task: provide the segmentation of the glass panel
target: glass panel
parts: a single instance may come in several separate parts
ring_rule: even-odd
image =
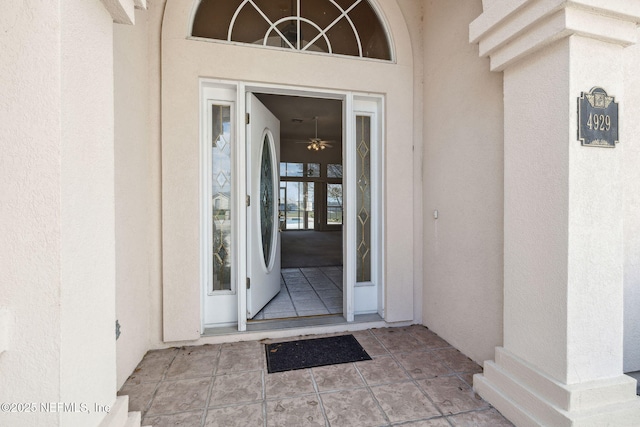
[[[281,181],[279,192],[279,209],[278,207],[279,212],[278,219],[279,223],[278,225],[280,230],[286,229],[286,184]]]
[[[343,18],[327,31],[327,35],[331,44],[333,53],[352,56],[360,56],[356,37],[352,28],[346,18]]]
[[[307,229],[314,229],[315,212],[314,195],[314,182],[304,182],[304,199],[306,226]]]
[[[274,216],[274,204],[275,202],[273,168],[270,143],[268,135],[265,135],[262,149],[262,153],[260,173],[260,211],[261,223],[262,245],[265,266],[269,269],[272,249],[275,237]]]
[[[238,15],[233,28],[231,36],[231,41],[235,41],[252,44],[263,44],[264,38],[267,31],[268,31],[269,25],[259,13],[251,4],[247,3],[242,9]]]
[[[289,230],[292,229],[301,229],[301,220],[300,215],[301,211],[300,198],[301,190],[298,182],[286,182],[285,184],[286,190],[285,195],[285,229]]]
[[[283,200],[287,201],[283,203],[285,223],[285,229],[290,230],[314,229],[314,182],[304,182],[290,181],[285,183],[285,196]]]
[[[207,38],[225,40],[227,39],[229,24],[236,10],[240,5],[243,0],[227,0],[223,1],[215,0],[202,0],[197,11],[193,22],[192,33],[193,36]]]
[[[342,168],[342,164],[328,164],[327,167],[327,177],[330,178],[340,178],[340,180],[343,176]]]
[[[264,14],[273,22],[285,17],[297,16],[297,0],[281,0],[277,1],[271,0],[252,0]]]
[[[349,14],[358,32],[361,41],[363,57],[382,59],[389,60],[391,57],[389,45],[384,28],[376,13],[368,2],[362,0]]]
[[[342,225],[342,207],[343,199],[342,184],[327,184],[327,225]]]
[[[300,3],[301,16],[317,24],[320,28],[324,29],[341,15],[341,11],[328,0],[324,0],[320,1],[316,0],[301,0]]]
[[[304,163],[290,163],[282,162],[280,165],[280,176],[285,177],[304,177]]]
[[[291,48],[285,39],[289,41],[294,48],[296,48],[298,41],[297,19],[292,18],[277,25],[277,27],[281,33],[286,37],[283,39],[278,32],[274,30],[270,32],[268,38],[267,45],[270,46],[285,48],[289,49]]]
[[[335,0],[336,3],[344,10],[345,10],[352,6],[354,2],[354,0]]]
[[[306,176],[309,177],[320,177],[320,164],[318,163],[309,163],[307,164],[306,165]]]
[[[371,280],[371,189],[370,185],[371,143],[371,119],[367,116],[356,116],[356,138],[357,164],[356,168],[357,186],[357,204],[356,208],[357,222],[357,236],[356,240],[357,250],[357,282],[366,282]]]
[[[313,25],[298,18],[297,0],[255,0],[245,3],[241,0],[202,0],[195,15],[192,30],[193,36],[223,40],[227,40],[230,25],[234,15],[239,10],[231,33],[231,41],[254,44],[263,44],[265,36],[268,36],[266,45],[287,48],[291,48],[276,31],[269,32],[270,25],[281,19],[291,18],[278,24],[278,28],[296,49],[302,49],[319,34],[318,29],[326,30],[335,20],[340,19],[326,33],[334,53],[353,56],[360,56],[357,40],[361,40],[362,56],[381,59],[391,59],[390,49],[386,31],[376,12],[367,0],[360,1],[348,14],[356,29],[357,36],[346,17],[339,19],[342,13],[339,7],[327,0],[300,0],[301,6],[300,17],[312,21]],[[305,50],[328,52],[328,46],[323,36]],[[355,0],[336,0],[340,7],[346,10],[357,2]]]
[[[212,278],[209,291],[231,290],[231,228],[232,222],[231,201],[231,131],[230,106],[212,105],[212,147],[211,151],[212,169],[212,230],[213,234],[212,245]]]
[[[328,46],[324,37],[315,38],[320,34],[317,28],[306,22],[301,22],[300,29],[302,40],[302,44],[301,48],[305,48],[310,51],[325,52],[329,52]],[[310,46],[306,47],[313,39],[316,39],[314,43]]]

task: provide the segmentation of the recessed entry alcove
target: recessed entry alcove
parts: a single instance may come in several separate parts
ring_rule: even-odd
[[[413,319],[413,281],[405,272],[412,269],[413,258],[393,256],[394,261],[388,264],[382,256],[408,243],[404,236],[414,236],[412,213],[402,205],[410,191],[413,138],[413,107],[412,50],[404,17],[396,4],[371,0],[277,1],[244,0],[227,2],[179,0],[166,5],[162,35],[163,335],[165,341],[200,339],[203,335],[250,331],[260,323],[269,323],[262,309],[287,285],[287,275],[298,291],[315,292],[316,305],[300,310],[291,291],[280,307],[276,318],[332,316],[341,324],[359,320],[355,317],[375,315],[376,320],[405,321]],[[393,289],[385,291],[385,275],[394,276]],[[386,140],[393,141],[393,150],[385,150]],[[383,195],[389,207],[382,211]],[[386,123],[403,123],[386,129]],[[324,286],[329,295],[316,292]]]

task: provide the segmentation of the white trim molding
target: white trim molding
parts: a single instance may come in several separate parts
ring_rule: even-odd
[[[628,426],[637,425],[637,415],[640,408],[640,399],[635,398],[636,380],[626,375],[571,385],[563,384],[543,374],[537,369],[504,348],[497,347],[494,362],[490,361],[484,362],[484,373],[474,375],[473,383],[475,391],[486,399],[510,420],[520,426],[551,426],[564,427],[585,425],[594,426]]]
[[[141,427],[141,412],[138,411],[128,412],[129,402],[129,398],[126,394],[122,396],[117,396],[115,401],[109,412],[102,421],[98,427]]]
[[[638,42],[636,28],[640,22],[640,2],[620,0],[577,0],[573,1],[557,0],[499,0],[469,25],[470,43],[478,43],[480,56],[491,58],[491,71],[502,71],[514,62],[558,40],[575,34],[604,41],[625,47]]]
[[[132,25],[135,23],[135,8],[146,8],[146,0],[101,0],[105,8],[112,16],[114,23]]]

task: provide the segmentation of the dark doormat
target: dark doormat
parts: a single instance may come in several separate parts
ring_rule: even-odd
[[[330,337],[268,344],[265,346],[268,371],[270,373],[280,372],[322,366],[368,360],[372,360],[352,334]]]

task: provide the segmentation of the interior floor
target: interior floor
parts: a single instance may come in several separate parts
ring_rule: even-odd
[[[342,274],[342,266],[327,266],[325,267],[283,268],[281,275],[281,290],[252,320],[260,320],[338,314],[342,313],[343,307]]]
[[[330,231],[298,230],[281,232],[281,291],[251,320],[264,320],[313,316],[342,314],[343,308],[342,231]]]
[[[281,265],[283,269],[288,268],[313,267],[342,266],[342,233],[340,230],[334,231],[292,230],[294,231],[286,231],[281,233]]]

